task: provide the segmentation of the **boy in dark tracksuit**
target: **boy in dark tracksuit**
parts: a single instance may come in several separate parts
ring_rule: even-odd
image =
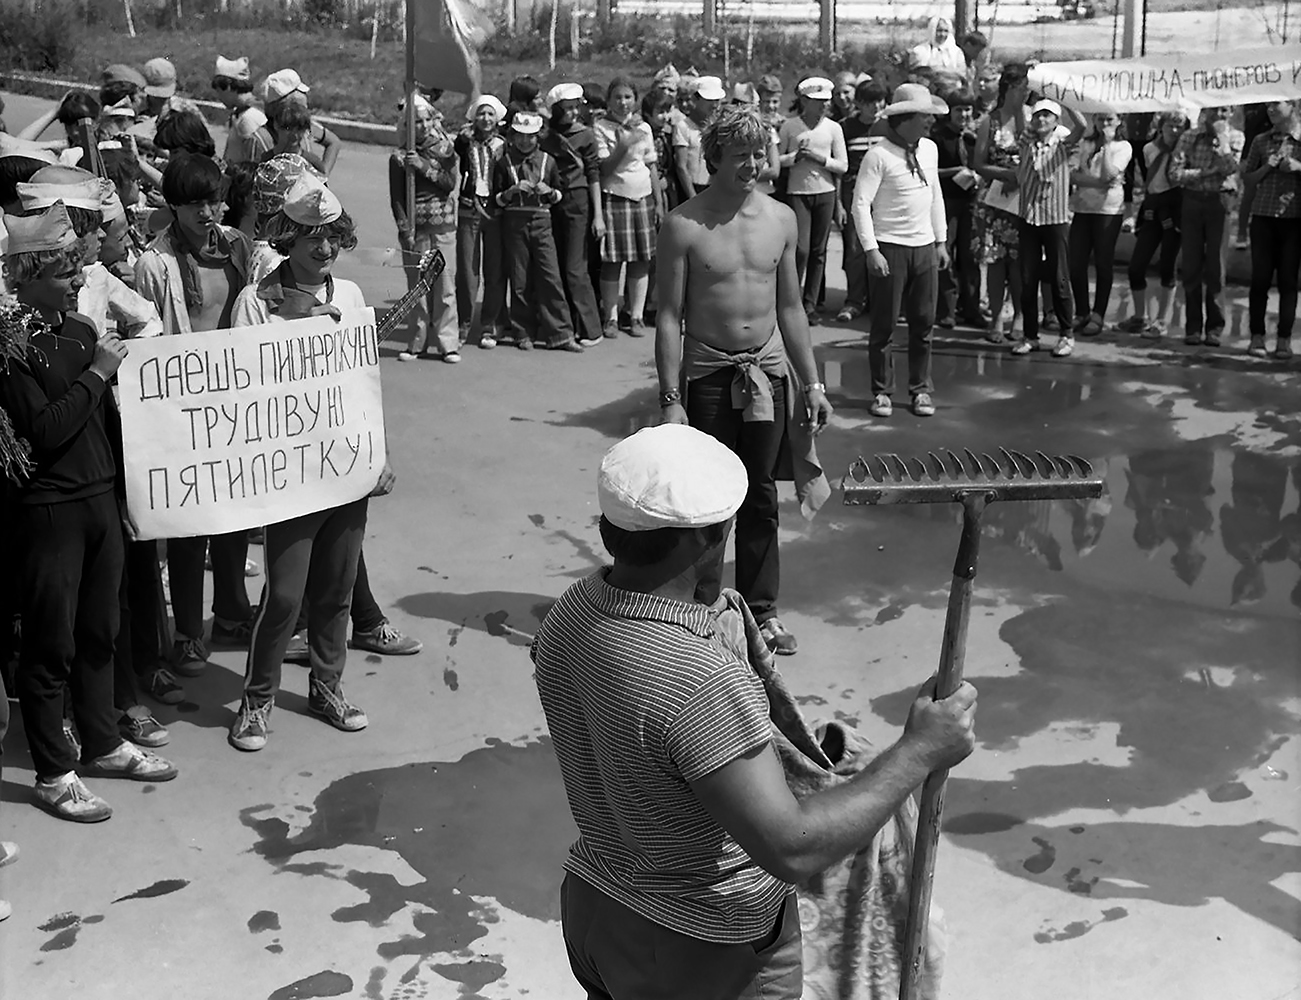
[[[81,247],[62,201],[40,213],[7,219],[10,241],[5,261],[7,275],[25,309],[6,318],[7,363],[0,372],[0,400],[18,437],[30,443],[33,468],[19,489],[18,518],[20,593],[23,633],[17,689],[36,776],[35,800],[58,818],[95,823],[112,815],[108,804],[85,787],[76,771],[80,763],[87,774],[150,781],[174,779],[178,771],[170,763],[121,739],[114,701],[114,652],[119,630],[119,591],[123,575],[124,538],[116,490],[120,458],[120,422],[108,385],[126,354],[125,344],[113,334],[100,339],[91,321],[73,312],[81,285]],[[69,699],[82,746],[80,757],[64,730],[64,699]]]
[[[590,346],[602,342],[603,331],[599,308],[590,273],[588,256],[589,226],[598,241],[604,236],[600,155],[594,131],[581,120],[579,113],[583,99],[582,85],[570,83],[557,85],[548,93],[547,102],[551,114],[550,125],[539,141],[540,148],[554,158],[560,170],[562,199],[552,208],[553,229],[566,295],[571,311],[573,325],[579,342]]]
[[[575,341],[553,234],[551,208],[561,200],[561,174],[554,158],[537,147],[542,124],[541,116],[520,111],[512,119],[507,148],[494,166],[494,200],[503,211],[503,235],[511,286],[510,315],[513,335],[520,349],[532,349],[535,338],[551,349],[582,353],[584,347]]]
[[[951,328],[958,322],[978,328],[988,326],[979,311],[979,264],[974,255],[975,204],[978,191],[970,165],[973,161],[976,141],[972,125],[973,95],[966,91],[957,91],[946,96],[950,113],[936,122],[929,136],[937,145],[940,183],[948,221],[950,267],[939,272],[936,320],[941,327]]]

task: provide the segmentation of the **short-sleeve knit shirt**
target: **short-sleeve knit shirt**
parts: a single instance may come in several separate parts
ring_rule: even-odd
[[[709,607],[610,587],[605,568],[570,587],[545,618],[532,647],[536,682],[579,836],[565,864],[566,869],[649,920],[696,939],[725,944],[751,942],[769,933],[791,887],[761,869],[703,808],[689,785],[770,740],[767,697],[756,674],[715,633],[716,612]]]

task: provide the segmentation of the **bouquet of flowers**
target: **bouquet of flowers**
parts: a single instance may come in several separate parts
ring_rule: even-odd
[[[10,362],[25,360],[30,337],[44,328],[44,323],[34,311],[11,296],[0,296],[0,371],[6,370]],[[0,475],[20,484],[31,470],[30,445],[18,437],[6,412],[0,407]]]

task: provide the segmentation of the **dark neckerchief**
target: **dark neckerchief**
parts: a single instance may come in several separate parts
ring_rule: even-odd
[[[206,246],[197,247],[183,230],[178,222],[174,220],[167,230],[167,237],[178,261],[186,308],[192,312],[202,308],[204,304],[202,284],[198,271],[198,262],[213,266],[220,265],[224,267],[232,266],[232,255],[229,241],[219,227],[214,230]]]
[[[917,143],[908,144],[893,128],[888,128],[887,136],[891,142],[905,151],[905,162],[910,173],[921,180],[923,184],[928,184],[917,157]]]
[[[281,287],[297,291],[302,291],[294,278],[288,261],[283,261],[278,269]],[[334,280],[331,273],[326,273],[324,285],[326,292],[326,303],[332,303],[334,292]]]

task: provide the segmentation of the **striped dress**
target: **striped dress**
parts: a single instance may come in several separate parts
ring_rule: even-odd
[[[715,633],[717,612],[709,607],[610,587],[604,569],[571,586],[543,621],[532,648],[536,682],[579,836],[565,864],[567,870],[645,918],[701,941],[738,945],[768,935],[791,888],[761,869],[703,808],[689,785],[770,740],[768,702],[760,679]]]

